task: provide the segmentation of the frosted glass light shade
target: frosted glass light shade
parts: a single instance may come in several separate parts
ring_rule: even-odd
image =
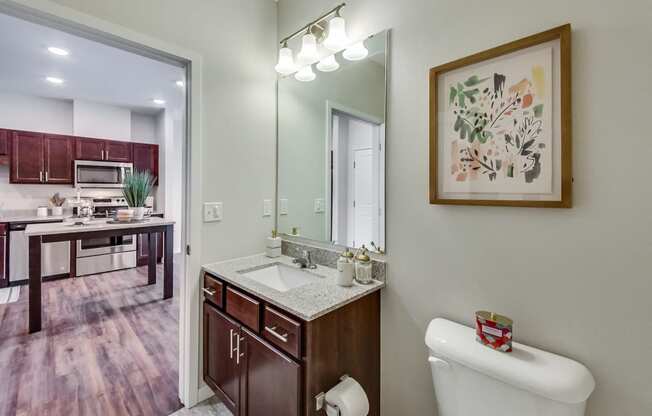
[[[316,77],[315,73],[312,70],[311,64],[300,69],[295,75],[295,79],[302,82],[308,82],[313,81]]]
[[[296,65],[295,67],[292,51],[289,47],[284,47],[279,50],[279,59],[277,64],[274,69],[279,73],[283,75],[288,75],[296,71]]]
[[[335,55],[330,55],[330,56],[323,58],[316,66],[319,71],[324,72],[331,72],[337,70],[340,66],[335,57]]]
[[[345,22],[344,18],[337,16],[330,20],[329,25],[328,33],[328,37],[324,40],[323,45],[328,49],[334,52],[336,52],[342,49],[348,45],[350,41],[347,36],[345,26]]]
[[[317,49],[317,44],[315,36],[311,34],[305,34],[302,39],[302,48],[297,56],[297,60],[299,65],[307,65],[313,63],[319,59]]]
[[[343,53],[344,58],[350,61],[355,61],[364,59],[368,54],[368,49],[364,45],[363,40],[352,45],[346,49]]]

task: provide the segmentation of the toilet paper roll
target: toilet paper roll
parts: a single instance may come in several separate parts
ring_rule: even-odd
[[[358,382],[350,376],[342,381],[326,393],[326,402],[339,408],[340,412],[340,416],[367,416],[369,412],[369,403],[368,398],[364,390]],[[327,416],[337,416],[337,411],[327,405]]]

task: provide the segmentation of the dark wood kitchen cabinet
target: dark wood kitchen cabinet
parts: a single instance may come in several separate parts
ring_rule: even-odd
[[[203,371],[205,381],[236,416],[264,416],[273,415],[296,416],[323,416],[324,410],[317,410],[315,397],[336,385],[345,374],[355,378],[366,392],[370,403],[370,416],[380,416],[380,292],[376,291],[313,320],[305,321],[209,273],[205,273],[204,280]],[[230,301],[237,304],[230,307]]]
[[[0,129],[0,157],[9,155],[9,139],[10,133],[8,130]]]
[[[43,134],[30,132],[14,131],[11,136],[10,183],[17,183],[28,184],[32,183],[36,184],[44,182],[44,145]]]
[[[74,139],[68,136],[54,135],[44,135],[44,168],[45,172],[44,179],[45,183],[52,184],[73,184]]]
[[[18,184],[31,184],[35,183],[48,184],[73,184],[73,172],[72,170],[74,139],[68,136],[36,133],[30,132],[16,131],[12,133],[10,171],[10,182]]]
[[[149,171],[154,179],[154,184],[158,185],[159,163],[159,146],[154,144],[133,143],[133,158],[134,170],[141,171]]]
[[[107,161],[120,162],[132,162],[132,143],[123,141],[108,140],[88,138],[76,138],[75,158],[79,160]]]

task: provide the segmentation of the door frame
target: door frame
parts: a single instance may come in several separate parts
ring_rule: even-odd
[[[378,125],[379,133],[379,140],[381,147],[379,154],[379,160],[382,164],[383,170],[385,163],[385,122],[380,118],[332,100],[326,100],[325,107],[326,123],[325,130],[326,134],[325,145],[325,166],[326,170],[325,179],[325,191],[326,197],[324,226],[325,228],[325,240],[333,244],[332,233],[332,196],[331,191],[332,181],[330,172],[332,160],[331,150],[333,145],[333,133],[332,128],[334,112],[341,112],[347,114],[352,117]],[[382,217],[378,219],[384,223],[384,198],[383,196],[381,209]],[[384,176],[382,180],[384,186]]]
[[[185,255],[184,275],[180,280],[179,309],[179,398],[186,407],[191,407],[213,394],[209,388],[200,382],[199,356],[200,310],[200,284],[201,261],[200,257],[201,235],[201,215],[188,215],[192,213],[201,213],[202,189],[201,167],[202,125],[202,55],[192,50],[168,43],[152,37],[58,4],[48,0],[0,0],[0,12],[112,46],[186,69],[186,108],[185,145],[183,161],[185,202],[182,215],[184,224],[182,232],[182,246],[196,248]]]

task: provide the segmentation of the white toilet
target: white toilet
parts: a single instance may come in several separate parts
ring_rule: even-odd
[[[430,351],[429,359],[440,416],[582,416],[585,412],[586,401],[595,387],[595,382],[589,370],[581,364],[567,358],[514,342],[512,353],[505,353],[496,351],[484,346],[475,340],[475,330],[444,319],[438,318],[431,321],[426,332],[425,341]]]

